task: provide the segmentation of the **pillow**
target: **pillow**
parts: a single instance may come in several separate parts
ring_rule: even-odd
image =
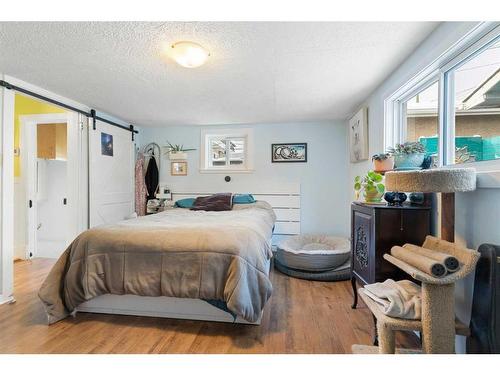
[[[233,197],[233,204],[246,204],[255,203],[256,201],[254,198],[251,194],[235,194]]]
[[[183,199],[177,200],[175,203],[175,207],[184,208],[190,208],[193,206],[195,199],[196,198],[185,198]]]
[[[209,196],[205,197],[197,197],[190,209],[193,210],[216,211],[227,211],[232,210],[232,193],[220,193]]]

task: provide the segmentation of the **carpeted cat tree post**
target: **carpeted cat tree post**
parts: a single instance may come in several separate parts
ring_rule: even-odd
[[[392,172],[386,173],[385,178],[386,189],[390,191],[403,192],[421,192],[425,193],[436,192],[441,192],[441,233],[442,239],[428,236],[422,247],[431,250],[447,253],[456,257],[461,264],[461,269],[442,278],[436,278],[388,254],[384,254],[385,259],[404,271],[415,279],[422,282],[422,317],[420,321],[393,318],[383,315],[375,303],[361,291],[360,295],[377,318],[377,328],[379,335],[380,345],[378,349],[379,353],[395,353],[395,343],[394,330],[416,330],[423,333],[422,349],[424,353],[454,353],[455,334],[463,328],[455,320],[455,309],[454,288],[455,282],[473,271],[479,257],[478,252],[454,244],[454,193],[476,190],[476,179],[475,170],[468,168],[455,169],[435,169],[414,171]],[[368,347],[355,345],[353,351],[359,353],[373,352]]]

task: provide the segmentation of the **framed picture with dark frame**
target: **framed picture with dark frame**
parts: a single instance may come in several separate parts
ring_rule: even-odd
[[[277,144],[272,144],[272,162],[275,163],[303,162],[307,162],[307,143],[279,143]]]

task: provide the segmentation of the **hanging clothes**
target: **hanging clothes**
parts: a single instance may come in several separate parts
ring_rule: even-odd
[[[147,189],[147,195],[148,199],[155,199],[156,190],[157,190],[159,182],[159,173],[156,161],[156,159],[153,154],[148,163],[147,170],[145,177],[145,181]]]
[[[145,159],[143,154],[139,154],[139,156],[136,162],[135,169],[135,211],[138,216],[144,216],[146,213],[146,208],[147,188],[145,183],[144,168],[144,163]]]

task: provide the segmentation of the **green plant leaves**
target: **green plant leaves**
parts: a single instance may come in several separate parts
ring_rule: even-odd
[[[390,147],[388,148],[388,152],[395,155],[402,154],[406,154],[423,153],[425,152],[425,148],[423,144],[419,142],[406,142],[402,144],[396,144],[396,148]]]
[[[385,185],[382,183],[383,177],[382,175],[376,172],[372,171],[368,171],[365,177],[357,176],[354,179],[354,190],[358,192],[363,190],[368,193],[374,193],[383,194],[385,191]]]
[[[382,181],[383,177],[378,173],[373,171],[369,171],[367,174],[368,178],[372,181],[374,182],[378,182]]]

